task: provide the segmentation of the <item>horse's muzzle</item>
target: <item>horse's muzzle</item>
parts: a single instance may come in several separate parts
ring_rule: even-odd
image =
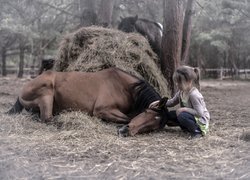
[[[129,126],[127,125],[125,125],[120,128],[118,128],[117,132],[119,137],[125,137],[129,136]]]

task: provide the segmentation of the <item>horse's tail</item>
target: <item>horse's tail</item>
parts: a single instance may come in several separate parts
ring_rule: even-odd
[[[16,114],[21,113],[21,112],[23,109],[24,108],[22,104],[20,102],[18,97],[16,102],[11,109],[7,112],[5,113],[11,115],[12,114]]]

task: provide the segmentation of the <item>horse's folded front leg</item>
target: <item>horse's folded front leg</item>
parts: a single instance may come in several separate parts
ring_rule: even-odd
[[[117,123],[125,124],[129,123],[129,118],[123,113],[117,109],[104,109],[100,110],[97,110],[93,112],[93,115],[102,119],[106,121]]]

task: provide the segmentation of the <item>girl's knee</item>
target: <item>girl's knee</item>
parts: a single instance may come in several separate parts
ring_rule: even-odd
[[[186,128],[189,132],[194,133],[198,130],[199,132],[199,128],[195,120],[195,118],[192,114],[185,112],[181,112],[177,117],[178,120],[181,127],[182,128]]]
[[[179,122],[186,121],[184,120],[189,119],[189,113],[186,112],[182,112],[178,114],[177,118]]]

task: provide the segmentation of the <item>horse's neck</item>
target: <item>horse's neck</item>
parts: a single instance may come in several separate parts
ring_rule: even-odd
[[[136,25],[135,23],[135,27],[136,31],[149,38],[151,36],[153,36],[153,40],[154,38],[158,33],[161,38],[163,34],[163,26],[158,22],[151,21],[146,19],[138,19]]]
[[[163,30],[163,26],[160,22],[156,22],[157,26],[161,29],[162,32]]]

